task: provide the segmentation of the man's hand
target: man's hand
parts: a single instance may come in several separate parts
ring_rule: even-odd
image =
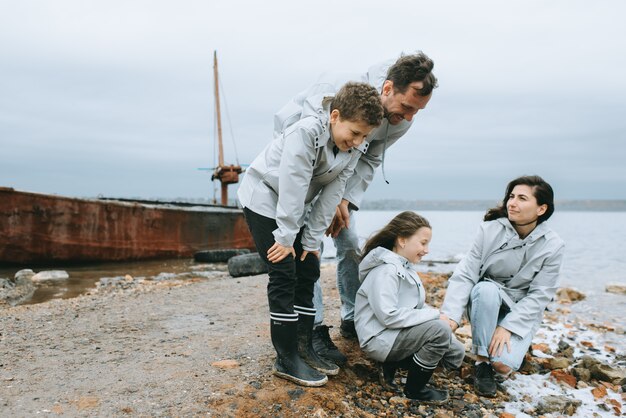
[[[334,238],[337,237],[342,228],[349,228],[350,215],[348,205],[349,207],[349,201],[345,199],[342,199],[341,203],[337,206],[335,215],[330,225],[325,234]]]
[[[319,261],[320,257],[320,251],[311,251],[303,250],[302,254],[300,258],[300,261],[304,261],[307,255],[310,254],[314,254],[318,259]]]
[[[277,242],[275,242],[273,246],[269,249],[267,253],[268,261],[275,263],[282,261],[286,257],[291,253],[295,260],[296,253],[293,247],[287,247],[282,245]]]
[[[491,357],[500,356],[502,352],[505,344],[509,353],[511,352],[511,344],[510,342],[511,332],[498,325],[494,333],[488,350]]]

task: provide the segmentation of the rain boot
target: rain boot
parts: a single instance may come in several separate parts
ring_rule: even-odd
[[[273,372],[277,376],[286,379],[303,386],[312,386],[310,387],[322,386],[327,383],[328,379],[325,375],[312,368],[299,356],[296,336],[298,324],[296,321],[284,321],[271,319],[271,336],[272,342],[277,354]]]

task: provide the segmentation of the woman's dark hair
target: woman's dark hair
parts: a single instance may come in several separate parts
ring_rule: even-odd
[[[428,221],[423,217],[411,211],[404,211],[397,215],[384,227],[371,237],[369,238],[364,247],[362,259],[371,251],[377,247],[383,247],[389,250],[393,250],[394,245],[397,238],[408,238],[417,232],[420,228],[425,227],[432,229]]]
[[[538,217],[537,225],[549,219],[555,210],[554,201],[554,193],[552,187],[540,177],[536,176],[523,176],[513,180],[507,186],[503,201],[500,205],[487,211],[484,217],[484,221],[490,221],[504,217],[508,217],[507,207],[507,202],[515,186],[520,185],[525,185],[531,187],[533,194],[537,201],[538,205],[547,204],[547,209],[545,213]]]

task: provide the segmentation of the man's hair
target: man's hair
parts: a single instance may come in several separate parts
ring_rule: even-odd
[[[373,87],[366,83],[350,82],[344,85],[336,94],[332,100],[331,107],[331,112],[336,109],[339,111],[342,120],[357,121],[364,121],[370,126],[378,126],[382,123],[384,112],[380,97],[380,93]]]
[[[438,86],[437,79],[432,73],[434,63],[427,55],[420,51],[418,53],[410,55],[403,55],[389,68],[386,79],[392,81],[395,92],[405,93],[411,83],[419,81],[423,82],[423,88],[417,91],[420,96],[427,96],[431,94],[432,90]]]

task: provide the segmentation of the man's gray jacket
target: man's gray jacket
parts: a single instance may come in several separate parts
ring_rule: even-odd
[[[344,193],[342,197],[350,202],[350,207],[356,210],[360,207],[364,194],[372,180],[376,169],[383,162],[385,150],[406,133],[412,124],[405,120],[396,125],[390,125],[385,117],[381,126],[370,133],[364,142],[359,148],[363,153],[355,168],[354,173],[348,180]],[[328,94],[333,95],[347,82],[352,81],[368,83],[382,93],[382,89],[389,68],[396,60],[390,60],[370,67],[367,73],[363,74],[329,73],[321,76],[317,83],[308,89],[300,93],[274,115],[274,136],[277,137],[283,133],[285,129],[300,119],[304,102],[309,98],[321,94]]]

